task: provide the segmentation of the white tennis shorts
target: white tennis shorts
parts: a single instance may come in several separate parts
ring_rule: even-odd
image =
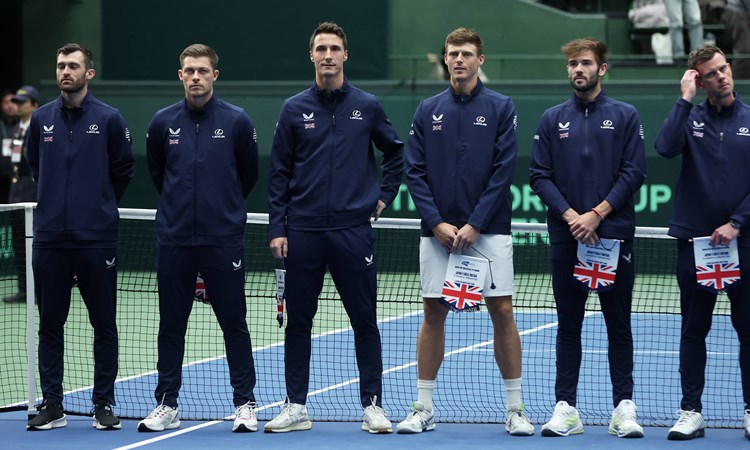
[[[464,251],[464,255],[490,260],[490,267],[483,288],[483,297],[513,296],[514,292],[513,249],[511,236],[498,234],[481,234],[472,247],[474,247]],[[440,298],[448,262],[449,254],[438,243],[437,239],[433,237],[420,237],[420,270],[422,297],[427,298]],[[495,288],[491,288],[494,282]]]

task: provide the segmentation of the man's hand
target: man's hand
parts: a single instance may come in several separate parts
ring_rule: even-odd
[[[288,241],[286,237],[279,237],[271,240],[269,246],[271,250],[273,257],[279,259],[283,259],[287,257],[288,251]]]
[[[453,249],[455,239],[458,232],[458,228],[452,225],[445,222],[441,222],[431,229],[439,244],[448,252],[450,253]]]
[[[712,245],[727,245],[740,234],[740,230],[733,228],[730,223],[727,223],[714,230],[711,236],[710,241]]]
[[[577,240],[593,246],[598,243],[599,239],[596,231],[601,221],[598,215],[594,212],[590,211],[580,215],[570,208],[563,214],[563,218],[569,225],[572,236]]]
[[[699,72],[693,69],[689,69],[685,71],[685,72],[681,80],[681,97],[685,100],[689,102],[695,97],[697,90],[700,78]]]
[[[453,242],[453,252],[461,252],[466,249],[470,248],[476,241],[481,233],[478,229],[468,223],[459,230]]]
[[[386,207],[386,205],[382,200],[378,200],[378,202],[375,210],[373,214],[374,221],[378,220],[382,212]]]

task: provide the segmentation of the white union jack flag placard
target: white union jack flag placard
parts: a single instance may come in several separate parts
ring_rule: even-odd
[[[441,302],[453,312],[463,312],[478,311],[481,302],[484,284],[487,272],[488,262],[483,259],[457,254],[450,254],[442,291]]]
[[[710,241],[710,237],[699,237],[693,239],[693,244],[696,267],[696,275],[697,283],[703,288],[713,292],[718,292],[723,291],[730,285],[734,284],[740,280],[740,269],[737,245],[737,241],[735,238],[727,245],[718,244],[713,246]]]
[[[573,276],[585,289],[599,291],[614,286],[620,250],[620,241],[615,239],[600,239],[599,243],[595,245],[591,245],[578,241],[577,262],[573,272]]]

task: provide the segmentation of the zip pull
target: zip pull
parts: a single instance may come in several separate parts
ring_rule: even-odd
[[[73,131],[71,130],[69,130],[69,142],[73,142]]]
[[[723,141],[724,132],[722,132],[724,131],[720,132],[720,142],[724,142]]]
[[[196,134],[199,134],[199,124],[196,123]]]

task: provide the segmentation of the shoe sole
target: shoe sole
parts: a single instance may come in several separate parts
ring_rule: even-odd
[[[641,438],[645,437],[643,431],[633,430],[635,431],[627,432],[628,433],[618,431],[611,428],[609,430],[609,434],[612,435],[616,436],[619,438]]]
[[[251,425],[249,426],[244,423],[240,423],[237,427],[233,427],[232,432],[256,432],[258,428],[257,427],[257,422],[254,427]]]
[[[506,432],[507,431],[509,435],[514,436],[533,436],[534,432],[533,430],[529,432],[530,431],[518,431],[512,432],[506,428]]]
[[[92,427],[97,429],[98,430],[118,430],[122,428],[122,426],[121,422],[116,423],[118,424],[108,425],[103,425],[99,422],[95,420],[94,420],[92,424]]]
[[[680,432],[674,431],[670,431],[668,435],[668,440],[690,440],[695,438],[704,437],[705,435],[705,429],[700,429],[691,434],[685,434]]]
[[[273,429],[273,428],[264,427],[264,432],[271,433],[281,433],[295,431],[306,431],[312,428],[312,421],[304,421],[306,422],[301,422],[297,424],[292,425],[288,427],[282,428]]]
[[[54,420],[46,424],[37,426],[32,426],[27,424],[27,431],[45,431],[50,430],[56,428],[61,428],[66,427],[67,423],[66,416],[63,416],[62,418]]]
[[[158,432],[167,430],[176,429],[180,427],[180,420],[171,423],[160,429],[154,429],[150,428],[145,424],[143,422],[139,423],[137,428],[139,432]]]
[[[420,433],[424,431],[431,431],[435,430],[436,426],[437,425],[433,423],[433,424],[426,425],[424,428],[420,429],[401,428],[397,428],[397,434],[416,434]]]
[[[369,432],[371,434],[389,434],[393,432],[393,431],[392,427],[384,428],[371,428],[367,425],[363,423],[360,430]]]
[[[584,430],[582,429],[573,429],[567,432],[559,432],[548,428],[544,428],[540,431],[542,436],[551,437],[565,437],[578,434],[583,434]]]

